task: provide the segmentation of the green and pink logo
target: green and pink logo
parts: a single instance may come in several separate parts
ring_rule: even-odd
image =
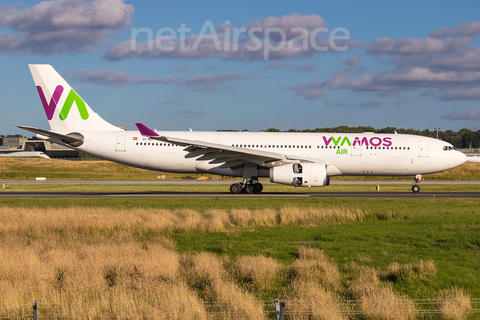
[[[379,146],[383,144],[383,146],[391,146],[392,142],[390,137],[381,138],[377,137],[372,137],[369,139],[366,137],[358,138],[360,137],[355,137],[353,141],[353,146],[359,145],[360,146]],[[336,139],[333,135],[329,138],[323,135],[323,141],[327,147],[332,141],[335,146],[341,145],[339,146],[344,146],[345,142],[348,146],[352,146],[351,140],[347,137],[342,138],[341,136]]]
[[[71,89],[64,103],[60,112],[59,117],[62,121],[66,120],[69,114],[74,103],[77,107],[79,111],[80,115],[83,120],[87,120],[89,118],[89,114],[84,101],[80,97],[73,89]],[[57,104],[61,97],[64,90],[63,86],[58,85],[55,89],[51,98],[50,102],[48,103],[41,87],[42,86],[37,86],[37,90],[39,94],[41,100],[48,120],[52,119],[54,114],[57,107]]]

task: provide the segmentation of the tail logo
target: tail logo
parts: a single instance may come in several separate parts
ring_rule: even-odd
[[[71,89],[63,105],[59,115],[60,120],[65,121],[70,112],[74,102],[77,107],[81,117],[83,120],[87,120],[89,118],[89,114],[84,101],[80,97],[73,89]],[[63,86],[58,85],[55,89],[51,99],[49,103],[48,103],[41,87],[42,86],[37,86],[37,90],[39,94],[41,100],[48,120],[52,119],[56,109],[59,100],[64,90]]]

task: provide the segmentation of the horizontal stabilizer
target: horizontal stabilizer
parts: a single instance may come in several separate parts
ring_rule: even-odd
[[[80,145],[83,143],[83,139],[79,134],[75,134],[75,136],[66,135],[58,133],[53,132],[48,130],[41,129],[33,127],[16,125],[16,127],[38,134],[49,137],[50,138],[59,140],[67,144],[72,145]]]

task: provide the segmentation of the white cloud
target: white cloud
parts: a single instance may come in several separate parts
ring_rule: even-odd
[[[228,86],[220,87],[221,85],[234,80],[241,79],[246,79],[249,77],[239,74],[231,73],[227,73],[219,75],[209,75],[190,78],[178,77],[157,78],[137,77],[129,73],[121,72],[117,70],[96,71],[86,70],[80,70],[70,74],[70,77],[75,80],[81,82],[88,82],[98,84],[113,86],[133,85],[144,84],[174,84],[191,90],[208,91],[222,91],[232,90],[233,88]]]
[[[480,109],[476,109],[478,110],[474,110],[463,112],[464,113],[453,112],[449,114],[441,116],[441,119],[452,120],[480,120]]]
[[[21,8],[10,5],[0,7],[0,26],[7,27],[12,30],[12,34],[0,33],[0,52],[12,54],[20,54],[35,53],[49,55],[61,53],[66,51],[76,53],[94,50],[95,46],[106,43],[109,30],[113,30],[126,28],[130,23],[130,19],[134,11],[133,6],[125,4],[122,0],[97,0],[93,1],[81,0],[60,0],[56,1],[44,1],[32,7]]]
[[[472,21],[450,28],[442,28],[429,32],[429,36],[437,38],[450,37],[459,37],[457,36],[466,37],[464,36],[470,37],[474,37],[480,35],[480,21]]]

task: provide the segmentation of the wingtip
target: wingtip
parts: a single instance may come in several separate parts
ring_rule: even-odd
[[[135,124],[141,135],[146,136],[158,136],[158,134],[154,131],[142,123],[135,123]]]

